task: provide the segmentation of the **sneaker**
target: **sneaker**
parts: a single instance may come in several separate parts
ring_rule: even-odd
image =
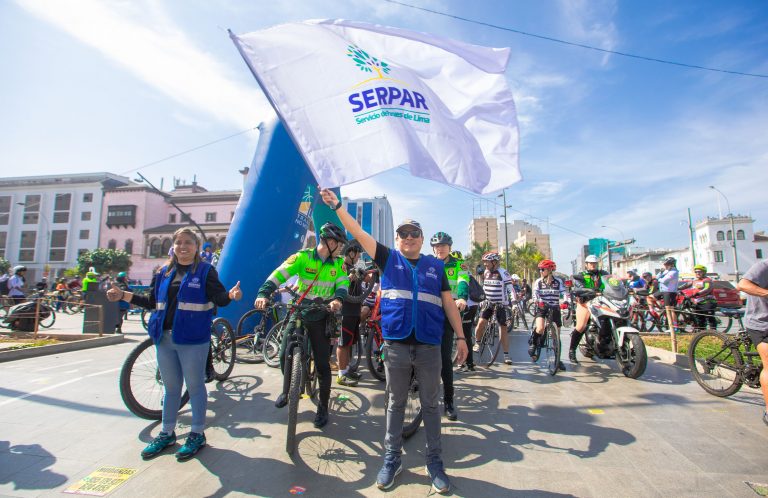
[[[472,348],[473,352],[480,352],[480,347],[478,343],[475,343]]]
[[[326,407],[322,405],[319,405],[317,411],[316,416],[313,423],[315,428],[321,428],[325,426],[328,422],[328,411]]]
[[[505,353],[503,359],[504,363],[508,365],[510,365],[512,364],[512,360],[511,359],[507,353]]]
[[[427,476],[430,477],[432,484],[432,490],[440,494],[447,494],[450,490],[450,481],[443,468],[442,462],[428,464],[425,468]]]
[[[347,377],[356,381],[360,380],[362,376],[362,374],[356,371],[351,370],[347,372],[346,377]]]
[[[354,387],[358,384],[357,380],[356,380],[352,378],[348,376],[350,375],[344,375],[340,376],[337,376],[337,384],[344,386],[350,387]]]
[[[559,360],[558,365],[558,370],[562,371],[566,371],[566,368],[563,362]]]
[[[468,367],[464,364],[460,365],[459,366],[455,371],[457,373],[465,373],[469,371]]]
[[[445,402],[444,405],[444,413],[448,420],[452,421],[456,421],[457,419],[457,412],[452,402]]]
[[[385,462],[383,466],[380,470],[377,476],[377,487],[382,490],[392,487],[396,476],[401,473],[402,469],[401,459],[397,458],[397,459],[389,461],[385,459]]]
[[[282,408],[286,406],[288,402],[288,398],[286,394],[285,393],[281,393],[275,402],[275,407],[278,408]]]
[[[160,432],[158,436],[153,439],[141,452],[141,456],[144,460],[152,458],[162,452],[166,448],[175,444],[176,442],[176,436],[174,431],[170,435],[166,432]]]
[[[189,459],[199,452],[206,444],[206,439],[204,434],[200,433],[190,432],[185,443],[176,453],[176,457],[177,461],[184,461]]]
[[[577,364],[579,363],[576,356],[576,350],[572,349],[570,350],[569,351],[569,361],[572,363]]]

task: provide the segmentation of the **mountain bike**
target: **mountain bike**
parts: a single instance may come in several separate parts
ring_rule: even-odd
[[[163,382],[157,362],[156,350],[152,338],[148,338],[136,346],[129,354],[125,360],[121,369],[119,379],[119,388],[122,399],[128,409],[135,415],[141,418],[152,420],[160,420],[162,416],[164,389]],[[215,380],[220,381],[226,380],[231,373],[234,366],[234,336],[231,325],[226,319],[220,317],[213,320],[211,327],[211,357]],[[189,394],[185,389],[181,398],[179,410],[189,401]]]
[[[521,301],[513,301],[507,309],[507,326],[510,331],[521,329],[521,328],[527,331],[530,331],[526,316],[526,311]]]
[[[486,328],[481,338],[476,342],[477,352],[477,356],[476,363],[485,367],[490,367],[494,362],[499,352],[501,343],[500,340],[500,330],[495,311],[491,315]],[[486,306],[497,306],[489,302],[486,302]]]
[[[284,306],[281,304],[273,304],[262,310],[252,309],[245,313],[239,320],[236,329],[237,359],[242,362],[252,364],[260,363],[264,361],[264,342],[271,327],[280,321],[279,314],[279,309]]]
[[[738,323],[739,328],[737,332],[745,332],[746,330],[743,322],[743,318],[745,314],[745,310],[742,308],[734,309],[736,308],[719,308],[719,315],[716,315],[716,319],[720,320],[720,324],[722,324],[722,328],[718,327],[718,331],[725,333],[729,333],[734,321]]]
[[[556,375],[559,368],[561,349],[561,343],[557,327],[552,318],[554,311],[553,307],[547,307],[547,313],[544,324],[544,331],[539,339],[540,343],[540,355],[538,359],[544,358],[548,373],[552,376]],[[536,332],[532,328],[529,339],[529,345],[534,339]]]
[[[695,380],[706,392],[719,397],[731,396],[740,390],[743,384],[753,388],[760,388],[760,374],[764,366],[761,361],[759,355],[746,331],[741,331],[734,335],[711,330],[704,330],[695,335],[689,347],[688,356],[691,371]]]

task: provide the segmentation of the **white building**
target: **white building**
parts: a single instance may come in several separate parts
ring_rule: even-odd
[[[498,251],[500,247],[498,236],[498,223],[496,217],[490,216],[482,216],[473,219],[469,228],[470,238],[470,247],[467,251],[471,251],[475,243],[482,245],[486,242],[490,242],[491,250]]]
[[[79,253],[98,248],[100,221],[102,217],[102,199],[104,189],[133,184],[128,178],[108,173],[71,174],[7,178],[0,179],[0,256],[4,257],[14,265],[23,264],[28,268],[27,279],[29,283],[37,281],[46,273],[51,272],[53,278],[66,269],[76,266]]]
[[[731,228],[731,221],[730,217],[722,218],[707,217],[706,219],[697,223],[695,227],[695,241],[696,263],[706,265],[709,273],[718,273],[721,279],[735,281],[735,270],[733,244],[734,235]],[[765,258],[768,251],[768,238],[763,231],[755,233],[753,227],[754,221],[750,216],[735,215],[733,219],[738,268],[740,277],[755,263]]]

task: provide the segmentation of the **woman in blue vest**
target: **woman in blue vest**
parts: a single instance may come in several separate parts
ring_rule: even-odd
[[[185,384],[190,395],[192,414],[191,430],[184,445],[176,453],[177,460],[182,461],[191,458],[206,444],[204,432],[207,403],[207,392],[205,386],[205,373],[210,337],[210,329],[214,314],[214,306],[227,306],[231,300],[239,300],[242,296],[239,282],[228,292],[222,284],[214,267],[200,258],[200,243],[193,231],[186,227],[175,231],[173,238],[173,252],[168,262],[153,277],[148,296],[134,295],[115,286],[106,293],[110,301],[120,300],[153,310],[149,323],[149,334],[156,346],[158,364],[165,389],[163,407],[161,433],[140,453],[144,459],[152,458],[176,443],[175,428],[183,384]]]

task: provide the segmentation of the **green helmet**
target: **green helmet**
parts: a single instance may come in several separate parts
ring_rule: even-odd
[[[705,273],[707,272],[707,267],[703,265],[699,264],[697,265],[695,265],[693,269],[695,271],[699,270]]]

